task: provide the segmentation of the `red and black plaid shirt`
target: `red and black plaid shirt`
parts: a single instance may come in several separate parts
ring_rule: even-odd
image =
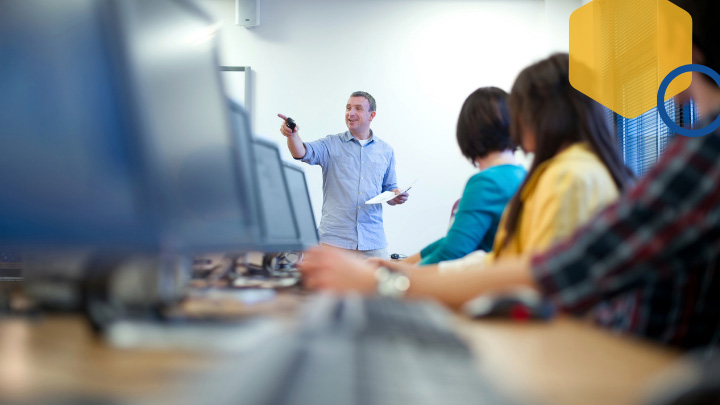
[[[558,304],[563,311],[579,314],[591,313],[597,323],[620,332],[642,336],[662,343],[686,348],[717,347],[720,341],[720,214],[720,130],[712,134],[697,138],[678,137],[650,173],[616,203],[608,207],[569,239],[532,258],[533,276],[543,292]]]

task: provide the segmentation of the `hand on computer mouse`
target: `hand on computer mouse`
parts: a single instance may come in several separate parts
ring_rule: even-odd
[[[518,288],[512,290],[482,295],[469,301],[464,305],[463,310],[466,315],[472,318],[503,318],[515,320],[527,320],[531,319],[540,320],[548,320],[555,315],[555,308],[551,303],[546,300],[535,290],[527,288]]]

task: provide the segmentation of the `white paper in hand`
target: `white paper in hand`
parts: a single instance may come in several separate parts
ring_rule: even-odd
[[[393,191],[386,191],[382,193],[365,202],[365,204],[378,204],[383,203],[389,201],[393,199],[397,196]],[[407,192],[417,181],[417,179],[411,183],[403,192]]]
[[[365,204],[377,204],[389,201],[395,198],[396,194],[392,191],[386,191],[382,193],[365,202]]]

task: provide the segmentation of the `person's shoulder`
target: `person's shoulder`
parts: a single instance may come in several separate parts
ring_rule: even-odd
[[[599,168],[604,166],[595,153],[586,145],[582,143],[575,143],[557,154],[539,166],[533,175],[541,181],[546,182],[549,180],[560,178],[572,178],[576,177],[580,178],[595,171]]]
[[[373,153],[378,153],[389,158],[394,155],[394,150],[390,144],[374,135],[373,136],[373,142],[376,146],[372,149]]]
[[[502,188],[502,181],[496,176],[499,172],[490,168],[477,173],[469,178],[466,185],[466,193],[483,195],[487,193],[498,193]]]
[[[346,138],[346,134],[341,132],[341,133],[334,134],[330,134],[311,142],[320,142],[328,144],[330,143],[334,143],[343,142]]]
[[[522,178],[527,174],[527,170],[523,166],[519,165],[511,164],[503,164],[501,165],[493,166],[477,174],[483,174],[487,176],[494,177],[518,177]]]
[[[595,166],[602,163],[599,158],[591,148],[589,145],[583,142],[578,142],[571,145],[555,155],[550,161],[550,166],[552,167],[569,168],[576,167],[579,165]]]
[[[339,132],[341,133],[331,134],[327,135],[324,139],[341,140],[346,140],[348,137],[348,133],[346,132]]]
[[[470,178],[469,183],[478,184],[491,184],[497,187],[502,187],[504,184],[521,182],[528,172],[521,166],[513,165],[498,165],[484,170],[474,175]]]
[[[577,177],[582,177],[602,175],[611,175],[607,167],[596,153],[586,144],[578,144],[571,150],[564,159],[558,159],[555,165],[551,165],[554,170],[558,173],[563,173],[568,176],[574,175]]]
[[[392,149],[392,146],[387,142],[373,133],[373,141],[384,148]]]
[[[549,163],[539,175],[539,184],[546,186],[549,184],[556,184],[574,180],[585,176],[589,168],[594,166],[591,162],[588,166],[587,162],[581,159],[571,159],[565,158],[559,159],[555,158],[548,162]]]
[[[485,170],[472,176],[467,182],[462,195],[461,202],[464,211],[470,210],[474,211],[478,210],[483,211],[487,210],[499,203],[503,204],[515,193],[516,189],[508,190],[507,182],[500,177],[492,175]]]
[[[564,190],[592,188],[603,185],[607,187],[614,187],[614,183],[609,171],[600,159],[591,150],[577,152],[572,158],[559,159],[555,160],[547,167],[540,180],[538,187],[554,189],[558,192]]]

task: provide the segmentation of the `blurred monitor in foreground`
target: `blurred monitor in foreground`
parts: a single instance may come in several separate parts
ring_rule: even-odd
[[[298,222],[302,244],[307,248],[318,245],[319,239],[315,220],[308,188],[304,171],[299,167],[290,163],[284,162],[284,168],[293,205],[295,216]]]
[[[288,185],[277,145],[271,142],[260,139],[253,139],[253,145],[258,179],[264,237],[263,251],[272,252],[302,250],[303,246],[300,235]]]
[[[258,247],[260,240],[257,207],[252,179],[243,160],[250,147],[236,134],[249,128],[234,126],[223,94],[216,52],[216,25],[190,2],[179,0],[66,0],[3,1],[0,21],[0,163],[0,243],[88,248],[99,250],[189,252],[216,251],[240,251]]]

